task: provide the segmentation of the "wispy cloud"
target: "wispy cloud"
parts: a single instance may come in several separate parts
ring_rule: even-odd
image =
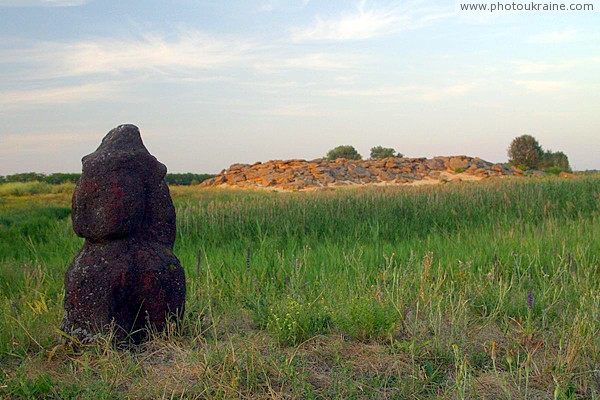
[[[529,38],[529,43],[538,44],[550,44],[570,42],[577,40],[579,38],[580,34],[579,30],[573,29],[568,29],[568,30],[545,32],[535,35]]]
[[[387,102],[403,101],[407,99],[426,101],[436,101],[451,97],[462,96],[473,90],[476,86],[476,82],[466,82],[446,86],[438,85],[411,85],[383,87],[372,89],[336,89],[323,91],[322,94],[326,96],[337,97],[341,96],[358,97],[376,97]]]
[[[311,0],[267,0],[263,2],[258,6],[258,11],[263,12],[271,12],[278,9],[297,9],[305,7]]]
[[[571,69],[577,65],[577,61],[555,62],[548,62],[526,61],[515,61],[514,64],[516,68],[516,72],[522,74],[543,74],[548,73],[565,71]]]
[[[419,8],[418,3],[406,4],[402,6],[380,7],[371,7],[368,2],[363,0],[358,5],[354,11],[331,18],[317,17],[313,24],[307,27],[293,29],[292,34],[292,39],[299,42],[308,41],[332,41],[363,40],[383,36],[400,31],[414,29],[432,23],[437,20],[449,17],[456,13],[442,10]]]
[[[26,106],[49,104],[62,104],[77,103],[109,99],[112,96],[119,90],[116,85],[109,83],[95,83],[73,86],[57,87],[40,89],[7,91],[0,92],[0,108],[5,109],[11,109]]]
[[[280,105],[253,110],[245,110],[240,112],[243,114],[261,117],[299,117],[322,116],[330,115],[322,109],[314,105],[308,104],[283,104],[285,105]]]
[[[373,11],[368,12],[360,11],[355,13],[344,15],[339,18],[333,19],[325,19],[317,18],[313,25],[303,29],[298,29],[293,32],[293,39],[298,41],[322,40],[327,41],[358,40],[371,38],[388,34],[398,30],[402,24],[406,24],[410,22],[409,18],[405,16],[396,15],[389,12]]]
[[[569,81],[549,80],[517,80],[513,83],[524,88],[529,92],[545,94],[544,93],[562,92],[573,89],[577,88],[577,85],[574,83]]]
[[[215,37],[196,31],[185,31],[168,38],[160,35],[143,35],[134,39],[103,38],[73,42],[41,42],[22,49],[6,50],[0,54],[0,65],[13,66],[14,80],[35,80],[100,76],[111,79],[139,80],[148,77],[187,81],[193,80],[198,82],[215,79],[215,70],[223,77],[227,72],[237,68],[267,72],[304,69],[311,70],[339,70],[351,68],[366,61],[360,55],[317,52],[307,52],[301,48],[292,52],[283,44],[262,44],[248,40],[231,38]]]
[[[272,58],[266,61],[262,60],[256,63],[255,67],[263,71],[270,72],[293,69],[326,70],[341,70],[355,67],[359,64],[364,64],[364,58],[359,55],[336,54],[318,53],[310,53],[305,55],[294,57]]]
[[[32,44],[25,48],[0,52],[0,64],[12,84],[8,87],[0,88],[0,109],[26,108],[43,104],[61,104],[104,100],[117,93],[131,93],[121,88],[133,89],[149,82],[183,83],[192,85],[220,81],[230,84],[246,84],[239,77],[249,73],[262,73],[268,82],[270,75],[301,70],[338,72],[357,70],[359,66],[367,64],[368,60],[357,54],[311,52],[301,48],[290,49],[285,43],[262,44],[248,40],[223,37],[215,37],[196,31],[179,31],[171,36],[145,35],[127,39],[101,38],[67,42],[44,42]],[[259,85],[260,90],[265,90],[264,85]],[[304,80],[303,87],[308,83]]]
[[[0,7],[65,7],[80,6],[90,2],[90,0],[0,0]]]
[[[61,150],[66,146],[71,146],[83,143],[95,143],[98,138],[98,134],[87,134],[79,132],[77,133],[56,133],[34,134],[21,135],[11,134],[0,136],[0,154],[33,153],[48,154],[49,151]]]
[[[133,71],[148,71],[166,74],[171,68],[212,69],[222,67],[246,57],[249,51],[256,50],[257,46],[249,42],[216,38],[195,31],[182,33],[172,40],[158,35],[145,35],[137,39],[101,39],[76,42],[43,42],[26,49],[6,51],[0,56],[0,63],[28,63],[38,67],[40,75],[36,78],[46,78],[80,76],[94,74],[111,74],[115,75]]]
[[[274,5],[271,3],[264,3],[259,6],[259,11],[264,12],[270,12],[274,10]]]

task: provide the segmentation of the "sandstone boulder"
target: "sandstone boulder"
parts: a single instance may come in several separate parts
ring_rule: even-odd
[[[467,157],[463,156],[456,156],[458,157],[453,157],[449,159],[446,165],[449,169],[456,171],[458,169],[466,170],[469,166],[469,161]]]

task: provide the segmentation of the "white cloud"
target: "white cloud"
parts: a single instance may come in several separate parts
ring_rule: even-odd
[[[526,89],[527,91],[537,93],[545,93],[562,92],[576,88],[578,86],[572,82],[567,81],[545,80],[515,80],[514,83]]]
[[[0,0],[0,7],[65,7],[80,6],[90,2],[90,0]]]
[[[0,92],[0,108],[5,109],[19,108],[25,106],[49,104],[64,104],[103,100],[108,99],[116,93],[118,89],[113,83],[95,83],[75,86],[58,87],[41,89],[8,91]]]
[[[577,40],[579,37],[579,31],[574,29],[568,29],[570,30],[557,31],[541,33],[533,36],[529,38],[529,43],[540,44],[550,44],[570,42]]]

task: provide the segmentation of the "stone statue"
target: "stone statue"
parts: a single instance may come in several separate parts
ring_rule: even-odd
[[[174,206],[165,179],[167,168],[148,152],[142,141],[138,128],[133,125],[121,125],[109,132],[96,151],[82,158],[83,170],[72,199],[72,221],[75,234],[86,239],[83,247],[68,268],[65,278],[65,315],[61,327],[65,333],[83,342],[92,340],[96,334],[114,329],[116,339],[140,342],[146,337],[147,328],[162,331],[167,321],[179,319],[184,311],[186,287],[184,271],[173,251],[176,234],[176,219]]]

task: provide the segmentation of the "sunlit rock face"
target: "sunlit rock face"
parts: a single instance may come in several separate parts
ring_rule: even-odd
[[[184,272],[173,250],[176,233],[175,209],[165,179],[167,168],[148,152],[142,141],[138,127],[131,125],[122,125],[108,132],[97,150],[83,158],[83,171],[72,198],[72,220],[75,234],[86,239],[82,249],[69,266],[65,278],[65,314],[61,328],[66,334],[84,342],[91,340],[100,332],[114,331],[116,339],[139,342],[146,337],[147,327],[161,332],[169,320],[175,321],[183,314],[186,289]]]

